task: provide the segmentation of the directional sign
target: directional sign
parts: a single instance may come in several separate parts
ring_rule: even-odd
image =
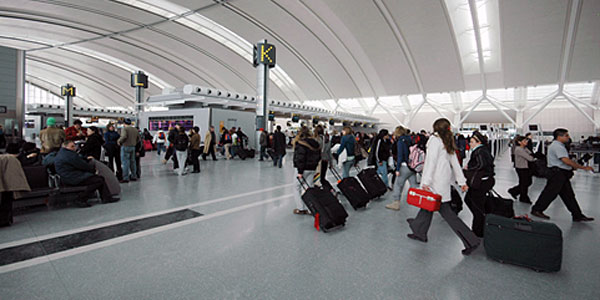
[[[64,96],[68,96],[75,97],[76,95],[76,90],[74,86],[71,85],[61,86],[61,95]]]
[[[276,49],[274,45],[266,43],[257,43],[254,47],[254,57],[253,64],[255,67],[261,64],[267,65],[270,69],[271,68],[275,67],[276,63]]]
[[[148,88],[148,77],[146,74],[140,73],[135,73],[131,74],[131,87],[139,87]]]

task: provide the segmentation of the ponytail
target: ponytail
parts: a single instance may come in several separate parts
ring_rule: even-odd
[[[451,129],[450,121],[444,118],[440,118],[434,122],[433,127],[434,132],[438,134],[438,136],[442,139],[444,146],[446,150],[449,154],[454,154],[457,149]]]

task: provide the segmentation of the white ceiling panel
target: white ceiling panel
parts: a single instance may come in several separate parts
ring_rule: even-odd
[[[386,90],[386,94],[381,96],[414,93],[419,92],[413,76],[401,50],[391,30],[385,21],[378,9],[372,1],[353,1],[351,6],[344,0],[331,0],[326,3],[347,26],[349,30],[355,34],[356,38],[360,43],[378,72]]]
[[[277,48],[277,65],[281,67],[293,80],[302,90],[307,99],[299,99],[297,100],[319,99],[330,98],[327,92],[306,66],[292,53],[289,50],[274,42],[275,38],[258,27],[254,24],[228,9],[210,9],[202,14],[215,21],[241,36],[249,42],[254,44],[258,41],[265,39],[272,43],[275,43]]]
[[[169,83],[173,86],[182,86],[187,83],[184,80],[185,78],[179,75],[180,73],[168,60],[148,54],[136,47],[113,40],[108,40],[101,43],[88,42],[82,45],[88,49],[114,57],[139,67],[143,70]]]
[[[77,87],[78,94],[93,102],[90,106],[121,106],[125,107],[133,105],[134,97],[133,93],[128,97],[115,93],[111,89],[92,80],[81,76],[73,77],[72,73],[65,70],[64,69],[30,60],[27,65],[27,72],[30,72],[42,78],[50,78],[54,82],[68,82]],[[77,96],[75,102],[78,103]]]
[[[170,2],[172,2],[187,8],[191,10],[194,10],[202,8],[215,4],[215,1],[211,0],[174,0]]]
[[[574,82],[581,81],[596,80],[600,79],[600,1],[584,1],[579,22],[571,64],[568,76],[568,80]]]
[[[409,46],[424,86],[425,92],[444,92],[464,88],[460,59],[457,50],[448,21],[445,16],[444,9],[438,0],[387,0],[385,1]],[[439,16],[434,18],[430,16]]]
[[[61,26],[25,20],[11,19],[0,17],[0,36],[19,37],[25,39],[31,39],[35,41],[39,41],[52,44],[57,42],[64,43],[77,41],[81,39],[97,37],[98,35],[85,32],[80,30],[68,28]]]
[[[510,86],[522,86],[558,82],[563,36],[569,1],[559,0],[522,0],[520,1],[499,1],[500,8],[502,57],[505,85]]]
[[[361,95],[358,88],[352,81],[348,73],[339,62],[329,49],[320,42],[311,31],[309,31],[290,15],[269,1],[260,1],[251,2],[245,1],[233,4],[242,9],[252,17],[259,20],[276,34],[278,39],[283,40],[303,56],[324,80],[333,93],[330,97],[339,98]],[[278,50],[284,48],[280,44]]]
[[[228,48],[203,35],[198,34],[197,32],[185,26],[175,23],[166,23],[156,27],[158,30],[163,31],[175,36],[179,41],[172,40],[167,48],[162,45],[163,50],[169,51],[173,45],[177,45],[177,56],[180,58],[208,82],[210,86],[217,88],[247,93],[255,93],[256,81],[256,72],[251,63]],[[151,33],[145,32],[145,39],[155,41],[155,33]],[[157,46],[161,47],[161,43],[157,43]],[[163,40],[167,37],[159,37]]]

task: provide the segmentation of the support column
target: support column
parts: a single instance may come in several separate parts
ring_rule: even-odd
[[[148,86],[148,76],[141,70],[131,74],[131,85],[135,90],[135,125],[141,128],[139,121],[141,118],[140,114],[142,109],[141,108],[144,100],[144,91]]]
[[[256,125],[257,128],[270,128],[267,117],[268,113],[268,93],[269,69],[276,66],[276,49],[274,45],[268,44],[266,39],[265,39],[256,43],[253,48],[253,66],[257,68],[257,105],[256,114],[257,112]]]

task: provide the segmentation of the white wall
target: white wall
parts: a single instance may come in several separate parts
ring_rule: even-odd
[[[567,128],[570,132],[573,139],[577,141],[581,135],[589,136],[594,134],[594,125],[574,108],[570,107],[565,108],[547,108],[530,121],[529,123],[541,125],[543,131],[551,131],[559,127]],[[475,111],[466,119],[464,123],[510,123],[503,115],[496,111]],[[420,112],[410,124],[405,124],[412,130],[416,130],[425,129],[430,131],[435,120],[441,117],[437,112]],[[399,124],[388,114],[374,114],[374,117],[379,118],[383,124],[379,127],[383,128],[392,129]],[[453,121],[454,115],[450,113],[444,112],[449,119]],[[592,109],[585,108],[584,111],[593,116]],[[533,112],[526,112],[524,116],[525,121]],[[515,112],[507,112],[511,117],[515,118]],[[404,115],[400,114],[396,117],[403,121]]]

